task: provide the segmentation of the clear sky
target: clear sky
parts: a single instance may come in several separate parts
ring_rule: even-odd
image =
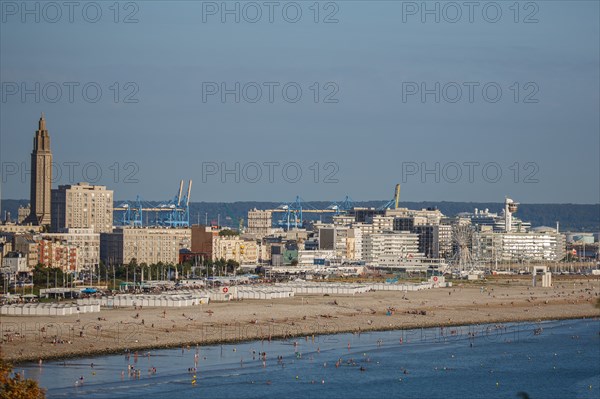
[[[245,2],[140,1],[119,3],[116,9],[113,1],[75,2],[71,9],[60,2],[48,7],[42,2],[2,2],[0,33],[2,198],[29,198],[29,162],[33,136],[40,113],[45,112],[54,154],[56,185],[85,180],[111,187],[117,198],[172,199],[181,179],[193,179],[192,201],[292,200],[297,194],[307,200],[342,200],[346,194],[357,200],[392,198],[394,184],[401,183],[403,200],[500,201],[506,196],[525,203],[596,203],[600,202],[599,49],[599,1],[577,1],[493,2],[473,2],[469,9],[460,2],[343,1],[327,2]]]

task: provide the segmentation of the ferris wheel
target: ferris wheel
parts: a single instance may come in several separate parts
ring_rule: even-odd
[[[472,265],[474,258],[472,253],[473,237],[473,230],[471,225],[461,224],[453,225],[452,242],[453,240],[454,255],[452,263],[459,268],[460,271],[466,270]]]

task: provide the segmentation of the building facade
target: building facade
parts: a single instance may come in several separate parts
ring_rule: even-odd
[[[213,251],[214,237],[218,236],[219,230],[217,227],[202,225],[193,225],[191,229],[191,251],[200,258],[212,260],[213,258]]]
[[[419,251],[429,258],[450,258],[452,255],[452,226],[447,224],[440,224],[436,225],[418,225],[414,226],[412,231],[418,235],[419,239]]]
[[[77,264],[77,247],[66,244],[63,240],[57,239],[41,239],[38,243],[38,262],[44,266],[54,268],[59,268],[64,271],[73,272],[78,271]]]
[[[25,207],[19,205],[17,219],[17,223],[20,224],[24,223],[28,216],[30,215],[31,211],[31,206],[29,205]]]
[[[414,233],[404,232],[384,232],[369,234],[363,237],[363,249],[364,259],[367,265],[380,266],[397,264],[403,260],[415,256],[419,255],[419,244],[418,235]]]
[[[9,252],[2,258],[2,262],[0,264],[0,273],[5,274],[11,274],[28,273],[32,270],[28,266],[27,259],[25,255],[19,252]]]
[[[272,212],[268,210],[259,210],[255,209],[248,211],[248,228],[247,233],[254,234],[258,237],[263,237],[271,234],[272,228]]]
[[[112,231],[113,225],[113,190],[107,190],[105,186],[95,186],[82,182],[75,185],[62,185],[52,191],[52,232],[58,232],[62,229],[69,228],[89,228],[93,229],[95,233],[107,233]]]
[[[50,240],[59,240],[69,246],[77,249],[76,270],[78,271],[86,269],[96,266],[100,263],[100,234],[94,232],[93,228],[69,228],[60,233],[46,233],[42,234],[42,238]]]
[[[559,233],[554,232],[499,233],[491,231],[476,232],[475,239],[475,252],[478,260],[485,262],[516,262],[559,261],[563,259],[566,255],[566,241],[565,236]]]
[[[219,235],[215,235],[213,238],[213,242],[212,246],[213,250],[212,255],[212,260],[222,259],[229,260],[233,260],[241,264],[256,264],[258,261],[259,250],[257,242],[253,240],[243,240],[237,235],[227,235],[223,236]]]
[[[13,242],[13,250],[21,253],[26,256],[29,268],[32,269],[38,264],[38,242],[35,235],[30,234],[15,234]]]
[[[135,260],[138,264],[145,263],[149,265],[161,262],[165,264],[177,264],[179,260],[179,250],[189,248],[191,237],[191,229],[187,228],[141,228],[121,227],[116,229],[111,233],[100,233],[100,258],[106,264],[127,264]]]

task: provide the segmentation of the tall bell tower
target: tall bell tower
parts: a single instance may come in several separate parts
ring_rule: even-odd
[[[52,175],[52,155],[50,147],[50,139],[48,131],[46,128],[46,120],[42,112],[39,122],[38,129],[35,133],[33,144],[33,150],[31,154],[31,187],[30,191],[31,213],[24,223],[30,223],[34,225],[50,225],[51,221],[51,197]]]

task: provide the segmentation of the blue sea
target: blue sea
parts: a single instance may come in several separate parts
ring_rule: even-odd
[[[587,319],[494,325],[483,325],[361,333],[295,338],[290,340],[258,341],[233,344],[184,348],[126,354],[83,358],[19,365],[15,371],[25,371],[26,377],[36,379],[46,389],[48,398],[256,398],[271,397],[291,399],[298,398],[524,398],[522,391],[532,398],[600,398],[600,320]],[[129,365],[140,371],[139,378],[136,371],[129,373]]]

